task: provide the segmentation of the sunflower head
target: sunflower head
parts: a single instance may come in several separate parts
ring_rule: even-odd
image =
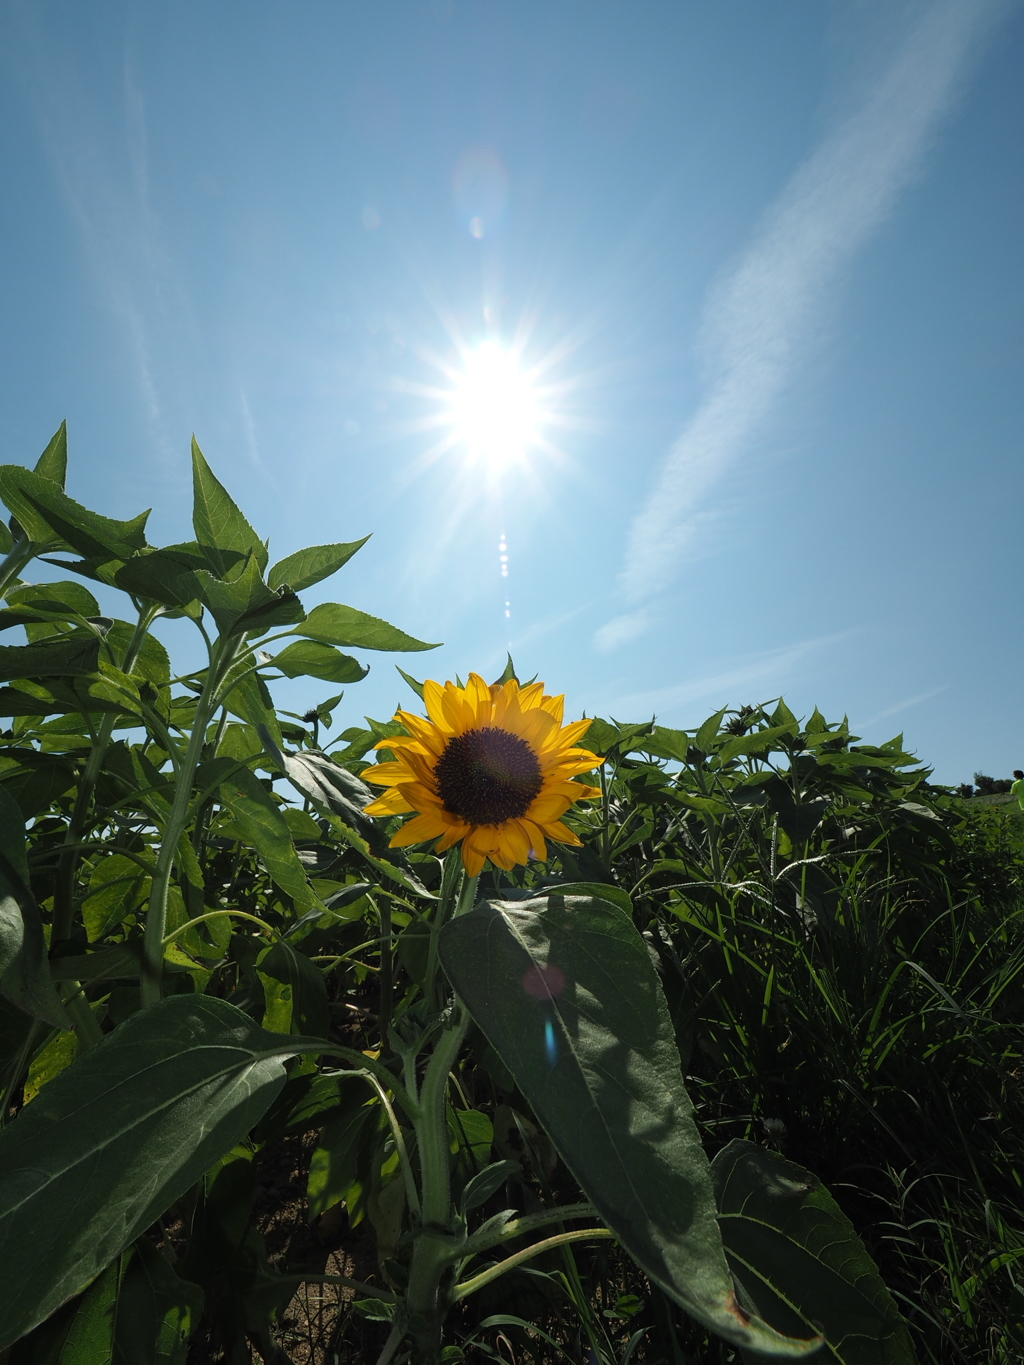
[[[395,716],[408,733],[379,742],[395,755],[394,761],[374,764],[362,772],[363,779],[388,789],[364,809],[368,815],[414,814],[389,841],[394,848],[437,838],[438,853],[461,841],[462,861],[469,876],[478,874],[487,859],[506,871],[532,857],[546,862],[546,840],[579,846],[580,840],[560,819],[574,802],[599,796],[600,790],[572,781],[575,775],[593,770],[604,760],[575,745],[591,723],[586,719],[562,726],[563,696],[545,696],[542,682],[521,687],[515,679],[490,685],[473,673],[465,687],[426,681],[423,696],[427,718],[399,710]]]

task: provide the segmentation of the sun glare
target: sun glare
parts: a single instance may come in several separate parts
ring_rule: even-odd
[[[485,341],[465,356],[463,372],[457,376],[451,399],[451,417],[456,439],[465,446],[471,457],[498,466],[521,459],[528,448],[538,440],[542,414],[529,377],[520,370],[515,355],[503,349],[495,342]]]

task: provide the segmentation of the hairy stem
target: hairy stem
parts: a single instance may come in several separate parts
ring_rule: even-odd
[[[455,1287],[452,1293],[455,1301],[463,1299],[524,1262],[550,1249],[576,1241],[598,1238],[612,1238],[616,1235],[608,1228],[591,1228],[560,1233],[525,1248]]]
[[[140,995],[144,1007],[159,1001],[162,991],[162,963],[170,880],[179,842],[185,831],[189,816],[193,779],[204,749],[207,727],[219,703],[218,689],[241,644],[241,640],[219,639],[212,648],[204,688],[197,701],[193,725],[185,755],[177,775],[174,798],[165,828],[153,880],[145,927]]]

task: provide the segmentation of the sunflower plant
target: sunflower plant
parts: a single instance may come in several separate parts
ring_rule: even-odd
[[[105,1359],[183,1363],[204,1348],[232,1361],[283,1361],[282,1318],[299,1285],[324,1283],[355,1297],[343,1313],[382,1323],[378,1364],[460,1357],[445,1328],[508,1273],[581,1241],[616,1245],[671,1303],[735,1347],[768,1355],[803,1356],[827,1341],[840,1361],[908,1361],[877,1275],[849,1225],[809,1174],[748,1143],[709,1164],[698,1133],[646,920],[613,869],[610,849],[626,846],[604,762],[625,752],[620,729],[564,718],[563,698],[517,678],[511,661],[500,679],[413,683],[424,707],[325,739],[344,697],[338,692],[300,715],[278,711],[270,689],[282,677],[349,687],[367,671],[347,650],[424,651],[433,646],[340,602],[305,607],[298,595],[341,569],[365,541],[309,547],[274,562],[194,442],[192,539],[159,548],[146,542],[146,515],[115,522],[66,495],[66,436],[62,426],[33,469],[0,465],[0,495],[13,516],[0,529],[0,628],[25,632],[0,652],[0,987],[0,1263],[0,1345],[14,1365]],[[269,1254],[253,1212],[259,1165],[286,1144],[313,1133],[305,1155],[309,1215],[328,1242],[342,1224],[372,1226],[377,1256],[361,1280]],[[520,1127],[520,1154],[541,1144],[565,1165],[562,1199],[498,1135],[499,1108]],[[168,617],[192,622],[206,655],[202,667],[177,673],[155,626]],[[816,1266],[815,1293],[795,1304],[774,1282],[778,1259]],[[498,1075],[505,1102],[472,1101],[475,1078]],[[24,576],[37,558],[69,577],[34,583]],[[594,1358],[611,1361],[611,1345],[592,1332]],[[843,1345],[854,1319],[859,1355]]]

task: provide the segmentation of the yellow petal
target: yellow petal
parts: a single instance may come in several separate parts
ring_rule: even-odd
[[[527,834],[532,852],[535,859],[541,862],[547,862],[547,850],[544,835],[539,825],[529,819],[523,818],[520,822]]]
[[[438,837],[446,832],[446,825],[432,814],[419,814],[405,824],[389,841],[389,847],[403,847]]]
[[[387,762],[372,765],[362,771],[360,775],[364,781],[380,785],[394,785],[414,780],[414,774],[406,764],[399,762]]]
[[[482,869],[487,856],[485,852],[478,849],[471,843],[471,836],[467,836],[462,843],[461,854],[464,867],[468,876],[477,876]]]
[[[558,741],[561,746],[567,749],[575,745],[576,741],[582,737],[590,727],[592,721],[584,719],[562,727],[559,733]]]
[[[364,814],[375,816],[405,814],[415,809],[403,793],[406,789],[394,786],[363,808]]]
[[[409,732],[412,737],[429,752],[437,756],[442,753],[447,742],[447,736],[428,720],[403,711],[398,711],[397,717]]]
[[[447,814],[436,792],[422,783],[414,781],[402,784],[401,789],[404,796],[412,805],[415,810],[429,810],[437,812]]]
[[[546,696],[542,699],[541,708],[546,712],[552,716],[556,724],[560,726],[562,722],[564,706],[564,695],[558,695],[556,696]]]
[[[531,840],[527,831],[519,820],[510,820],[503,823],[499,828],[501,833],[500,846],[502,851],[510,855],[513,860],[512,865],[526,865],[528,861],[531,847]]]
[[[557,842],[578,847],[583,845],[577,835],[560,822],[544,824],[544,832],[548,839]]]
[[[471,827],[466,823],[453,819],[453,823],[449,827],[436,846],[437,852],[443,852],[468,834]]]
[[[451,735],[452,731],[445,716],[444,705],[444,689],[435,681],[427,680],[424,684],[423,701],[430,719],[445,735]]]
[[[526,818],[530,819],[546,827],[549,821],[558,821],[572,803],[570,798],[558,794],[542,791],[538,797],[533,801],[525,813]]]
[[[465,691],[466,700],[473,710],[477,728],[487,727],[491,722],[492,699],[490,689],[482,677],[475,673],[471,673]]]
[[[540,706],[543,699],[543,693],[544,683],[536,682],[519,689],[518,699],[521,711],[531,710]]]

